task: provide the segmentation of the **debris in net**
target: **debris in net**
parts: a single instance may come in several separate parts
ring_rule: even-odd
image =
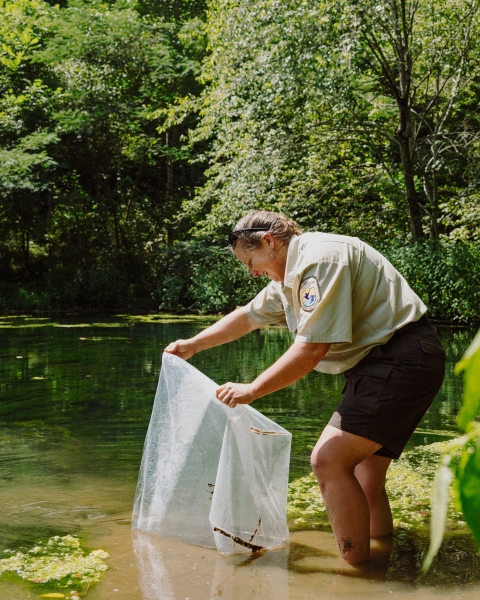
[[[252,553],[261,551],[265,548],[245,541],[240,538],[222,530],[222,529],[215,527],[212,530],[220,533],[225,536],[231,539],[236,543],[244,547],[251,549]]]

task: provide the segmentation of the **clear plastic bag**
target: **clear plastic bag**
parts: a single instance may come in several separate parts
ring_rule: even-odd
[[[141,530],[209,547],[217,547],[218,551],[225,554],[249,552],[279,547],[288,543],[289,535],[286,519],[286,509],[291,433],[247,405],[238,405],[232,410],[214,397],[217,385],[187,362],[171,354],[164,353],[161,373],[149,428],[147,433],[134,504],[132,526]]]

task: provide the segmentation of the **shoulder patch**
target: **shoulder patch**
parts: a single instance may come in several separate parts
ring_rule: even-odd
[[[314,277],[309,277],[301,282],[300,289],[300,300],[301,308],[306,311],[309,312],[313,311],[320,302],[320,291],[317,279]]]

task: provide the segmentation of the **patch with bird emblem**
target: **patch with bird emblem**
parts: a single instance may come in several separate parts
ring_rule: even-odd
[[[300,303],[303,310],[310,312],[314,310],[320,301],[320,292],[318,282],[315,277],[310,277],[302,281],[300,288]]]

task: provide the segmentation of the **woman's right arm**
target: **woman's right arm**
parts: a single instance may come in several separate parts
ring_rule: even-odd
[[[171,343],[165,348],[165,351],[176,355],[186,360],[190,358],[197,352],[236,340],[250,332],[261,327],[261,325],[254,321],[248,316],[243,307],[241,307],[221,319],[192,338],[184,340],[181,339]]]

